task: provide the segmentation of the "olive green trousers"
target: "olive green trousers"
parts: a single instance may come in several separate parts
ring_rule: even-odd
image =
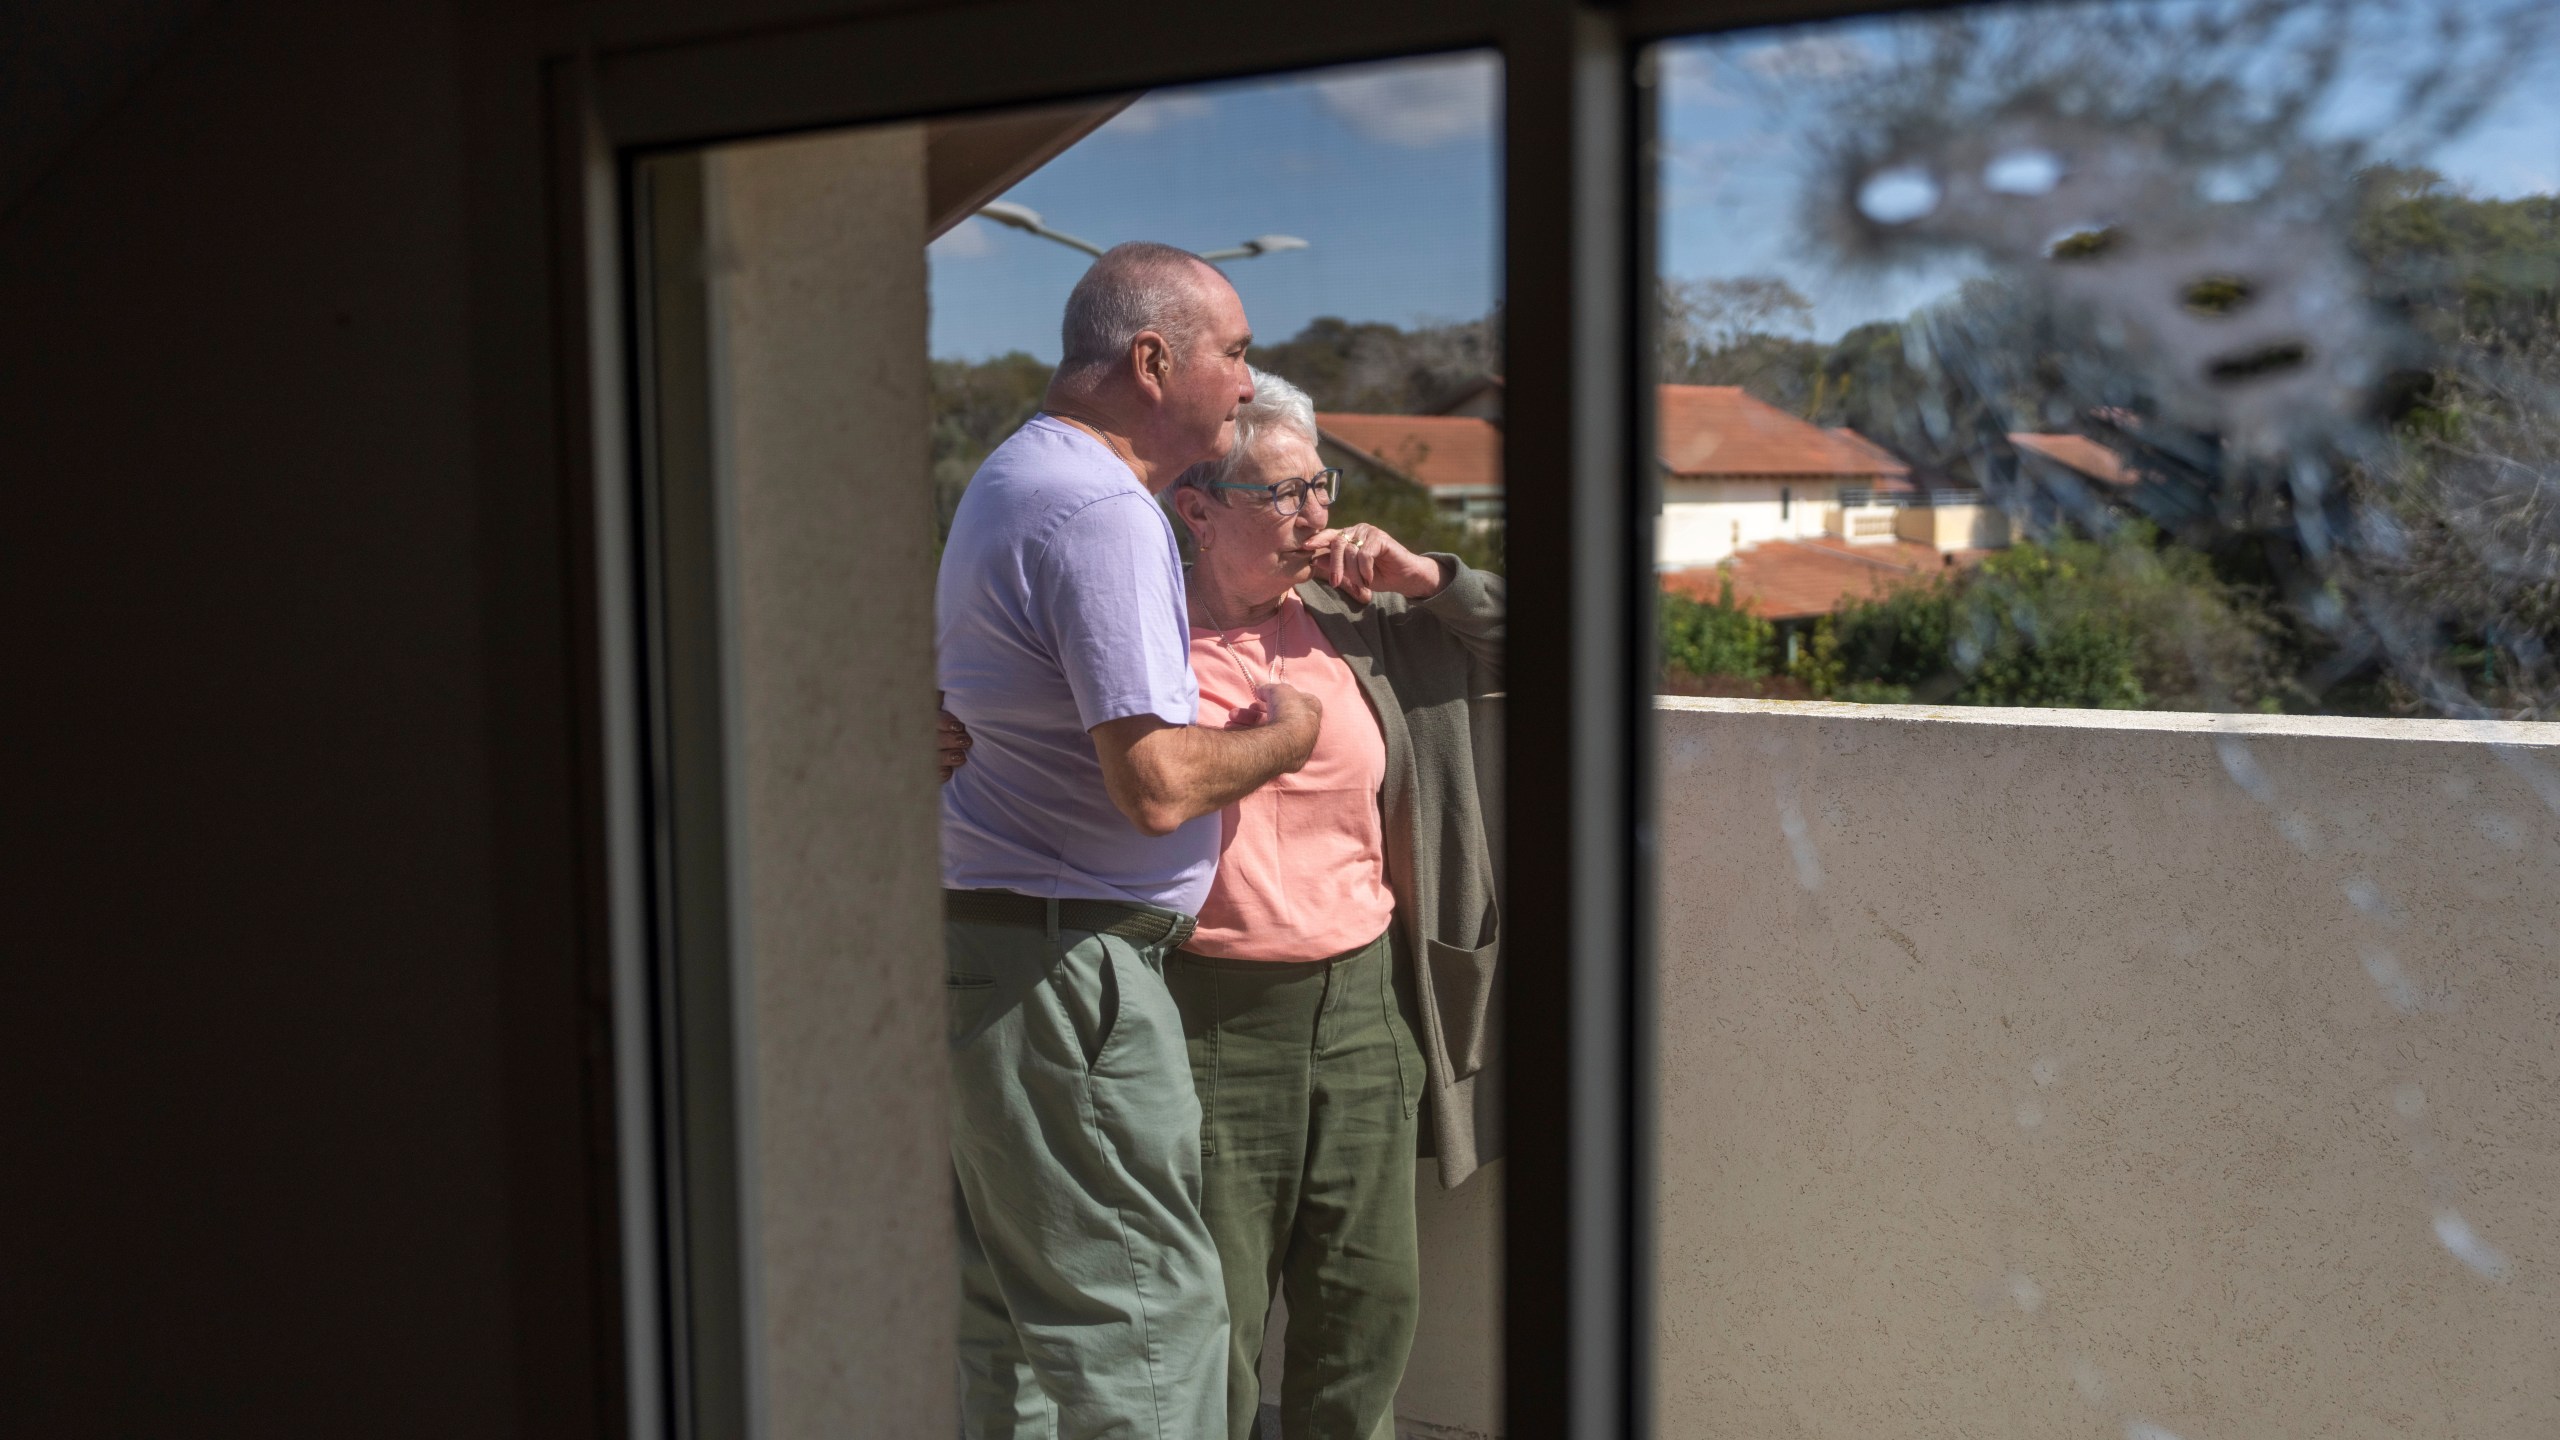
[[[954,915],[946,921],[953,1161],[961,1290],[959,1366],[965,1440],[1207,1440],[1218,1432],[1226,1393],[1227,1317],[1217,1251],[1200,1214],[1199,1113],[1187,1070],[1180,1016],[1159,973],[1168,953],[1190,930],[1190,919],[1148,907],[1069,902],[1070,909],[1113,909],[1129,917],[1111,930],[1081,929],[1052,909],[1044,925],[986,923]]]
[[[1201,1112],[1202,1212],[1219,1254],[1231,1323],[1226,1393],[1228,1440],[1252,1440],[1260,1400],[1259,1358],[1275,1289],[1286,1298],[1288,1316],[1279,1411],[1285,1440],[1365,1440],[1393,1436],[1393,1403],[1415,1335],[1420,1301],[1415,1197],[1418,1112],[1426,1086],[1423,1060],[1397,993],[1391,939],[1385,937],[1332,959],[1292,962],[1222,960],[1176,951],[1165,974],[1181,1016]]]

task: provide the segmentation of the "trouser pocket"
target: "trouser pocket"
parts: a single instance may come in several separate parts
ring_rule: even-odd
[[[1075,1032],[1084,1065],[1089,1072],[1099,1070],[1121,1027],[1123,992],[1118,943],[1111,937],[1097,932],[1060,937],[1065,948],[1056,982],[1060,998]]]
[[[1399,1003],[1395,959],[1403,947],[1388,937],[1381,937],[1377,947],[1378,992],[1383,1012],[1383,1020],[1394,1047],[1405,1119],[1415,1118],[1427,1085],[1427,1069],[1422,1051]]]

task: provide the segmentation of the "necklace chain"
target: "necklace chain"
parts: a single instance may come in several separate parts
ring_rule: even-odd
[[[1285,656],[1273,657],[1268,680],[1258,679],[1232,640],[1222,633],[1220,637],[1221,646],[1247,681],[1248,687],[1258,692],[1263,685],[1279,683],[1285,674],[1287,660]]]

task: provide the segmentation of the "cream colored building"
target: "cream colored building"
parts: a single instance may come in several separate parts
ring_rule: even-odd
[[[1711,567],[1765,543],[1834,540],[1856,545],[1919,544],[1946,553],[1998,548],[2010,543],[2006,518],[1972,492],[1933,492],[1913,484],[1907,464],[1851,429],[1820,427],[1754,398],[1737,386],[1663,385],[1658,393],[1663,505],[1657,532],[1657,564],[1664,571]],[[1318,417],[1330,463],[1367,466],[1411,480],[1427,489],[1444,511],[1482,524],[1502,517],[1501,379],[1487,376],[1465,387],[1424,416],[1327,412]]]

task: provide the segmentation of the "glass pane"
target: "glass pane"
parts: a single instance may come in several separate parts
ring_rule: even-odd
[[[1993,6],[1701,38],[1659,46],[1661,727],[1661,1434],[2539,1435],[2560,1425],[2549,1357],[2560,1334],[2560,1154],[2537,1137],[2559,1099],[2552,927],[2560,922],[2560,697],[2560,308],[2560,13],[2540,4],[2217,2]]]
[[[2549,497],[2555,114],[2547,6],[2232,3],[1999,9],[1666,47],[1664,135],[1663,434],[1666,486],[1660,556],[1670,590],[1713,604],[1729,580],[1734,602],[1709,616],[1676,604],[1675,689],[1850,699],[2307,713],[2545,717],[2553,704],[2554,546]]]
[[[1289,1425],[1345,1435],[1498,1433],[1500,1328],[1495,945],[1503,625],[1497,61],[1460,54],[724,147],[641,167],[650,490],[643,503],[658,699],[669,1288],[682,1308],[673,1369],[699,1433],[732,1433],[760,1405],[780,1430],[945,1434],[1010,1434],[1019,1415],[1102,1434],[1174,1406],[1186,1435]],[[935,1367],[853,1343],[884,1307],[941,1346]]]

